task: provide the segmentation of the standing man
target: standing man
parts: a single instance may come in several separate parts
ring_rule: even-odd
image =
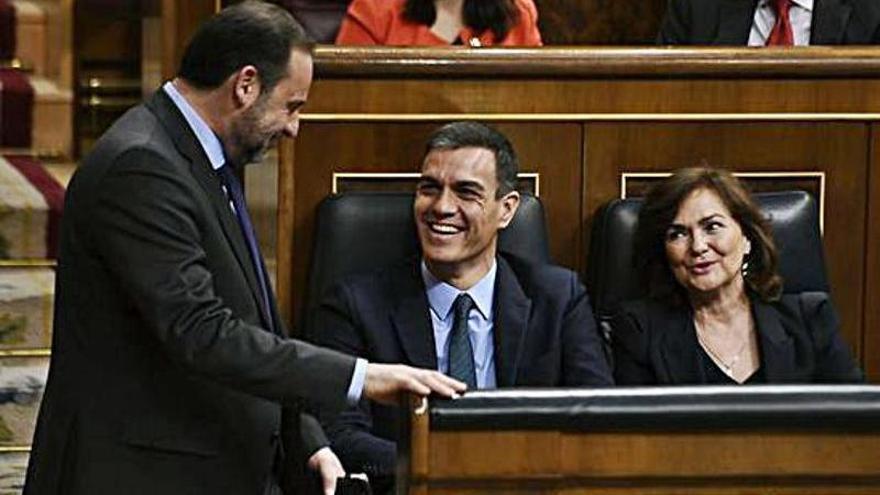
[[[530,263],[497,250],[499,232],[513,220],[521,198],[515,187],[518,167],[516,153],[507,138],[494,129],[476,122],[455,122],[439,128],[428,140],[413,208],[421,255],[394,265],[344,278],[327,293],[311,321],[318,327],[308,332],[326,346],[381,362],[401,362],[442,371],[476,389],[511,387],[608,386],[613,382],[584,286],[574,272],[554,265]],[[399,409],[365,400],[327,423],[332,446],[347,469],[366,472],[375,483],[394,474]]]
[[[312,77],[311,47],[301,27],[282,9],[262,2],[246,2],[221,11],[201,27],[185,50],[178,77],[164,85],[148,102],[129,111],[107,131],[76,172],[68,189],[58,268],[53,349],[49,380],[39,416],[25,494],[278,494],[277,475],[283,463],[281,407],[303,399],[338,408],[364,397],[388,403],[401,391],[453,395],[465,387],[433,371],[375,364],[285,338],[238,179],[243,165],[255,161],[283,135],[296,136],[300,109],[306,101]],[[306,422],[297,436],[320,448],[318,425]]]
[[[658,44],[673,45],[790,46],[823,45],[860,45],[880,43],[880,3],[876,0],[669,0],[666,14],[662,22],[658,39]]]

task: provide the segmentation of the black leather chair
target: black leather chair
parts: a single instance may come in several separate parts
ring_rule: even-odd
[[[597,318],[607,335],[608,329],[607,322],[620,302],[642,297],[644,288],[633,264],[633,242],[642,198],[615,199],[602,207],[594,218],[588,262],[588,274],[587,281]],[[757,193],[755,197],[760,207],[770,221],[779,252],[779,271],[784,280],[784,293],[794,293],[809,291],[829,292],[819,226],[819,215],[817,205],[811,195],[803,191],[787,191],[770,193]]]
[[[412,208],[414,193],[380,192],[349,192],[329,196],[318,206],[315,234],[306,297],[306,318],[332,283],[346,274],[358,271],[381,268],[418,253],[419,249]],[[511,224],[499,235],[499,250],[538,262],[550,262],[550,257],[543,208],[538,198],[531,194],[523,193],[520,206]]]

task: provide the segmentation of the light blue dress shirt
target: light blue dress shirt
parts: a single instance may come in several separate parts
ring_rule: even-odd
[[[204,151],[213,169],[218,170],[226,161],[222,145],[219,139],[206,123],[179,92],[170,80],[163,85],[162,89],[170,98],[181,112],[188,124],[195,134],[198,141]],[[357,358],[351,382],[347,392],[347,399],[350,404],[356,404],[359,400],[363,391],[366,370],[368,362],[364,359]]]
[[[792,26],[793,41],[796,46],[809,46],[814,0],[792,0],[793,3],[789,12],[789,19]],[[771,0],[760,0],[756,8],[748,44],[750,46],[765,46],[776,21],[776,14]]]
[[[434,335],[435,349],[439,371],[446,374],[449,366],[449,342],[454,319],[453,303],[459,294],[468,293],[475,303],[475,309],[470,312],[468,320],[468,333],[473,351],[477,389],[496,389],[496,381],[494,357],[493,320],[493,300],[497,267],[495,261],[487,274],[468,290],[463,291],[438,279],[432,274],[423,261],[421,265],[421,272],[427,295]]]

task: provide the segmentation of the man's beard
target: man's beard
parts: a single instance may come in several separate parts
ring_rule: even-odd
[[[237,156],[231,157],[240,167],[250,163],[257,163],[263,160],[267,151],[277,142],[277,134],[268,132],[262,128],[260,118],[265,111],[265,101],[258,101],[255,105],[245,112],[233,126],[232,131]]]

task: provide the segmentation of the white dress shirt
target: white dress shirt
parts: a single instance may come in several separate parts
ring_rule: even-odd
[[[795,46],[809,46],[811,30],[814,0],[792,0],[793,3],[789,12],[789,18],[792,28],[794,42]],[[748,46],[765,46],[776,21],[776,14],[773,6],[774,0],[760,0],[756,8],[748,42]]]

